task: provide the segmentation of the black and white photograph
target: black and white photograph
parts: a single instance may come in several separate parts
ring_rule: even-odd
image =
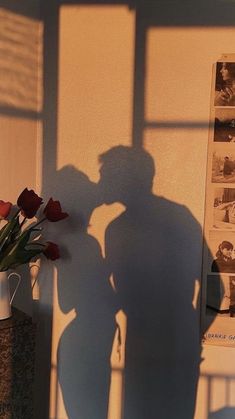
[[[215,272],[220,273],[235,273],[235,232],[219,231],[210,231],[209,242],[211,253],[208,259],[208,271],[215,273]]]
[[[227,109],[229,108],[216,108],[215,112],[214,129],[214,141],[217,142],[221,142],[234,143],[235,146],[235,109],[233,108]]]
[[[207,288],[206,311],[206,315],[212,315],[216,312],[218,316],[226,317],[235,318],[235,276],[227,275],[208,275],[207,280]]]
[[[235,229],[235,188],[216,188],[214,192],[213,211],[213,228],[218,229],[231,229],[229,230]]]
[[[225,147],[225,144],[218,144],[215,150],[214,148],[212,159],[212,179],[211,179],[213,183],[235,183],[235,149],[232,151],[232,145],[228,145],[228,147]]]
[[[216,68],[215,96],[214,105],[217,106],[235,106],[235,62],[218,62]]]

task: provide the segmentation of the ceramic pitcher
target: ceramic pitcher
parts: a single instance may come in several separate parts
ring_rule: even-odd
[[[9,274],[8,273],[7,271],[0,271],[0,320],[6,319],[10,317],[11,317],[12,313],[11,312],[11,305],[16,293],[21,281],[21,276],[17,273],[14,272]],[[9,281],[11,277],[13,277],[14,276],[18,277],[18,278],[15,289],[12,295],[13,296],[10,296],[10,292]]]

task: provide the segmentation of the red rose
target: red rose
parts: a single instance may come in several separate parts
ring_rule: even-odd
[[[0,201],[0,220],[5,219],[9,215],[12,205],[10,202],[5,202],[1,200]]]
[[[37,195],[33,190],[28,190],[26,187],[19,196],[17,202],[18,207],[21,209],[21,214],[25,217],[29,219],[34,217],[36,215],[37,211],[42,203],[43,202],[42,198]]]
[[[68,214],[64,212],[62,212],[61,206],[59,201],[55,201],[51,198],[50,198],[43,212],[48,220],[52,222],[56,222],[68,217]]]
[[[45,250],[43,252],[46,257],[51,260],[55,260],[60,258],[60,254],[59,250],[58,245],[52,242],[47,242],[47,244]]]

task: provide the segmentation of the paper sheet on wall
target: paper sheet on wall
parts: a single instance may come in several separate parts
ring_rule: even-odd
[[[206,205],[204,229],[204,243],[202,297],[202,323],[203,339],[205,343],[226,346],[235,346],[235,54],[223,54],[221,58],[213,65],[212,86],[210,114],[208,154],[206,191]]]

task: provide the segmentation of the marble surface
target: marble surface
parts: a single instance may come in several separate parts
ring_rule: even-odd
[[[0,321],[0,419],[33,419],[33,393],[34,371],[35,343],[35,337],[36,327],[29,316],[13,307],[12,313],[12,317],[8,319]]]

